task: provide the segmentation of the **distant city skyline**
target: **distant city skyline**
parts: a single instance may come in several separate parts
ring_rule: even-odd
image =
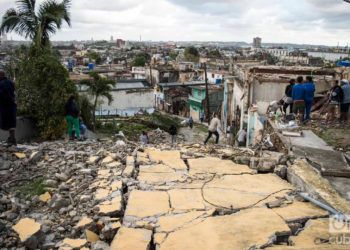
[[[261,37],[264,43],[281,43],[312,44],[334,46],[347,46],[350,41],[350,31],[348,17],[350,13],[350,5],[341,0],[271,0],[267,3],[263,0],[244,0],[240,1],[232,0],[117,0],[111,1],[107,0],[73,0],[71,9],[72,19],[72,28],[66,26],[53,37],[52,41],[85,40],[110,40],[112,35],[115,41],[117,38],[138,41],[142,35],[142,40],[163,41],[240,41],[252,43],[254,37]],[[7,9],[15,6],[14,0],[0,0],[0,15],[2,16]],[[15,34],[8,34],[8,38],[24,40]],[[38,4],[44,0],[37,0]]]

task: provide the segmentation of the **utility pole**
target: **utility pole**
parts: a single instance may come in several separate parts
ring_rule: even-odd
[[[204,65],[205,77],[206,93],[206,116],[207,118],[209,124],[210,122],[210,116],[209,95],[208,83],[207,70],[207,66],[205,62]]]

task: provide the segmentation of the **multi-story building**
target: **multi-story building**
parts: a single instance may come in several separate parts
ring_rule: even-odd
[[[258,37],[255,37],[253,40],[253,47],[256,48],[261,48],[262,46],[262,38]]]

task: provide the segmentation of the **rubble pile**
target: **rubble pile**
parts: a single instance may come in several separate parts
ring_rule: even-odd
[[[278,244],[282,248],[294,244],[300,249],[316,247],[314,241],[305,241],[305,234],[310,235],[316,239],[317,235],[312,230],[323,230],[324,225],[320,219],[327,217],[328,213],[298,198],[295,188],[284,179],[288,160],[284,155],[272,152],[257,152],[247,149],[239,149],[221,146],[205,146],[197,144],[173,146],[159,143],[152,147],[136,147],[134,144],[108,141],[88,141],[75,143],[55,142],[20,147],[22,152],[16,152],[6,149],[1,158],[1,169],[0,177],[2,181],[0,203],[0,248],[57,249],[141,249],[233,249],[264,248]],[[19,187],[40,177],[45,188],[41,195],[23,196]],[[306,226],[304,235],[298,232]]]

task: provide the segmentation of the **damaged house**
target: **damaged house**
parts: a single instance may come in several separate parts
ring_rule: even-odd
[[[225,81],[225,93],[222,117],[222,121],[234,121],[241,128],[246,127],[248,130],[248,140],[247,144],[250,145],[254,143],[254,139],[261,131],[269,103],[273,101],[279,101],[284,97],[285,89],[288,84],[290,79],[300,76],[313,76],[316,87],[316,94],[323,93],[330,89],[332,80],[336,78],[336,72],[331,69],[327,69],[311,67],[287,67],[265,66],[260,66],[252,64],[242,64],[233,65],[234,77]]]

